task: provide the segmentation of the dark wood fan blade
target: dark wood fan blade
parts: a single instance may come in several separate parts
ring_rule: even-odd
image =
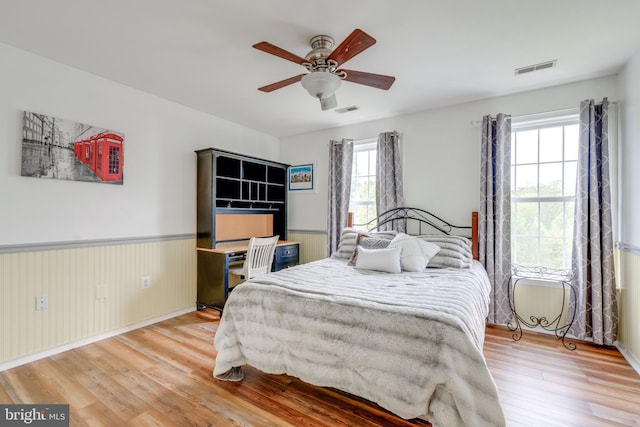
[[[306,73],[305,73],[277,82],[258,88],[258,90],[265,92],[271,92],[273,91],[300,81]]]
[[[342,69],[337,72],[343,71],[347,74],[344,80],[356,83],[373,87],[384,90],[387,90],[391,87],[395,80],[395,77],[370,73],[351,70]]]
[[[254,48],[290,61],[301,65],[308,62],[310,62],[299,56],[285,50],[265,41],[263,41],[253,45]]]
[[[355,29],[329,56],[327,59],[334,59],[340,66],[352,58],[376,43],[375,39],[360,29]]]

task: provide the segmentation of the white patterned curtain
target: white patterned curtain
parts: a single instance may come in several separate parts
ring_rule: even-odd
[[[479,261],[484,265],[492,284],[490,307],[488,321],[492,323],[505,324],[512,320],[508,296],[508,288],[511,275],[511,215],[510,211],[511,203],[510,177],[511,173],[511,117],[502,113],[497,115],[495,119],[490,116],[483,117],[482,130],[481,176],[481,206],[479,214]]]
[[[399,147],[399,137],[397,131],[385,132],[378,135],[377,143],[376,164],[376,202],[377,216],[393,208],[400,207],[404,205],[401,159]],[[393,224],[386,224],[380,227],[380,231],[390,230]],[[398,223],[396,227],[397,231],[404,231],[399,228],[403,225]]]
[[[580,126],[573,251],[572,259],[573,285],[577,295],[577,307],[569,307],[575,314],[575,320],[569,332],[580,339],[591,338],[596,344],[612,345],[617,337],[618,320],[614,266],[610,182],[609,175],[608,108],[608,101],[605,97],[600,105],[591,100],[582,101],[580,105]]]
[[[330,140],[329,167],[329,180],[328,221],[328,254],[329,256],[337,249],[341,233],[347,224],[350,197],[353,159],[353,142],[349,139],[344,139],[340,141]]]

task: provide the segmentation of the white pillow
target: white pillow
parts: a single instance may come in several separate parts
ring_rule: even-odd
[[[368,249],[358,246],[358,255],[355,262],[355,269],[372,270],[393,273],[401,273],[401,264],[400,260],[402,249],[398,247],[393,248],[375,249]]]
[[[351,257],[348,262],[348,265],[355,266],[355,261],[357,257],[357,247],[361,246],[367,249],[380,249],[387,248],[391,241],[395,235],[390,237],[385,235],[375,234],[370,236],[369,234],[363,233],[359,233],[357,237],[355,242],[356,246]]]
[[[433,243],[425,241],[414,236],[411,236],[404,233],[400,233],[390,242],[389,247],[395,247],[402,248],[401,265],[402,270],[413,272],[420,272],[425,270],[430,259],[440,251],[440,247]]]

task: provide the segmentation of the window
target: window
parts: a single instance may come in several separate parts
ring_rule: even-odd
[[[349,211],[354,213],[353,224],[364,224],[376,218],[376,165],[377,141],[375,138],[366,140],[356,141],[354,143],[353,163]]]
[[[120,147],[114,146],[109,146],[109,162],[108,169],[110,174],[119,174],[120,151]]]
[[[550,269],[567,270],[571,269],[571,258],[574,216],[579,124],[577,115],[570,115],[551,119],[514,123],[512,127],[512,149],[511,166],[512,264],[531,268],[539,266]]]

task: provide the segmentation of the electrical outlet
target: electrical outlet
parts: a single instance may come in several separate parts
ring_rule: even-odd
[[[36,296],[36,310],[43,310],[48,308],[48,296],[44,295],[40,296]]]
[[[144,289],[149,288],[151,285],[151,277],[149,276],[143,276],[141,279],[141,288]]]

